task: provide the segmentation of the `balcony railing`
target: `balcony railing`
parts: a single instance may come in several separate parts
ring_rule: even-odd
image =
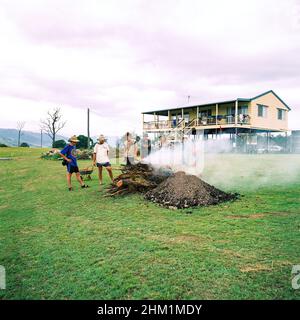
[[[220,125],[235,124],[235,115],[219,115],[218,117],[214,116],[202,117],[198,119],[194,119],[190,121],[182,120],[177,121],[173,120],[152,121],[148,122],[144,122],[144,130],[161,129],[188,128],[198,126],[196,127],[203,126]],[[244,115],[239,115],[237,120],[238,124],[243,125],[243,124],[248,125],[250,124],[250,117],[246,114],[242,114]]]

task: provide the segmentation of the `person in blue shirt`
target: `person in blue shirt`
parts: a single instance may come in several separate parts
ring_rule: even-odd
[[[76,148],[76,143],[79,142],[79,141],[75,135],[68,140],[69,144],[62,150],[60,152],[61,157],[67,162],[67,182],[69,190],[69,192],[73,190],[71,182],[71,178],[73,173],[75,173],[77,179],[81,186],[81,188],[87,188],[88,186],[84,184],[84,183],[80,175],[76,157],[77,153]]]

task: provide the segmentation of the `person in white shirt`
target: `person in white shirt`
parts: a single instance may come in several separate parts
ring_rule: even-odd
[[[113,181],[113,177],[112,168],[109,159],[108,155],[109,151],[109,147],[107,143],[106,144],[104,135],[100,135],[98,142],[95,146],[94,148],[93,159],[93,164],[97,166],[98,168],[99,183],[102,184],[102,168],[105,167],[108,173],[111,180]]]

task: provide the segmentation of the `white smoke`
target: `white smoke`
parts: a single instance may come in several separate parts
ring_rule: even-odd
[[[161,147],[160,149],[152,153],[143,160],[144,164],[145,163],[151,164],[154,168],[162,168],[160,167],[170,168],[174,172],[183,171],[187,173],[199,176],[203,172],[204,166],[204,143],[203,139],[199,138],[194,140],[193,139],[189,139],[183,142],[172,143]]]
[[[202,135],[197,139],[190,138],[183,143],[178,143],[173,146],[166,146],[152,153],[142,161],[150,164],[156,168],[164,167],[169,168],[174,172],[183,171],[189,174],[199,176],[209,183],[226,190],[247,190],[267,187],[278,186],[286,184],[294,183],[300,180],[300,155],[286,154],[244,154],[236,153],[231,140],[227,137],[215,139],[204,140]]]

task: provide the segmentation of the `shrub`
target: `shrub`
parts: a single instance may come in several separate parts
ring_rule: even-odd
[[[87,160],[92,159],[93,151],[94,150],[76,150],[78,151],[77,158],[78,159],[83,160]]]
[[[24,142],[22,143],[21,143],[20,147],[24,147],[29,148],[30,147],[28,143]]]
[[[53,143],[53,148],[63,149],[66,145],[66,141],[64,140],[58,140]]]
[[[8,147],[8,146],[2,143],[0,143],[0,147]]]
[[[77,137],[79,141],[76,146],[77,149],[87,149],[88,147],[88,137],[83,135],[80,135]],[[92,139],[90,137],[90,146],[94,146],[92,145],[94,144]]]
[[[41,157],[42,159],[51,160],[62,160],[62,159],[59,153],[59,150],[55,149],[51,149],[50,151],[43,153],[42,153]]]

